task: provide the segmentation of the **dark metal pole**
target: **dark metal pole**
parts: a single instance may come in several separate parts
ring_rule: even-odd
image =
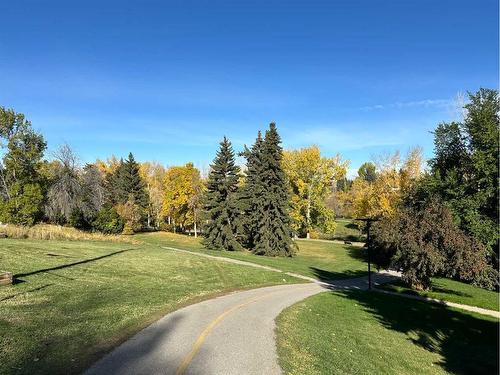
[[[371,272],[371,248],[370,235],[370,231],[371,221],[367,221],[367,241],[368,261],[368,289],[370,290],[372,289]]]

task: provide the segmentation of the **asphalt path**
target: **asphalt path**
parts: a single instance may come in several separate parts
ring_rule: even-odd
[[[233,293],[185,307],[169,314],[137,334],[110,353],[85,372],[86,375],[133,374],[209,375],[214,374],[265,375],[282,374],[277,359],[275,336],[275,319],[283,309],[305,298],[327,290],[347,288],[367,289],[367,277],[336,281],[330,284],[320,283],[293,284],[267,287]],[[391,280],[394,276],[386,274],[375,274],[374,279],[377,283]]]

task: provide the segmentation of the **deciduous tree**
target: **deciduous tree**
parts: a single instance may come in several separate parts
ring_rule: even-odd
[[[348,163],[341,160],[340,156],[328,158],[322,156],[319,147],[313,146],[297,150],[285,151],[283,155],[283,166],[289,183],[291,194],[291,207],[292,227],[296,232],[309,238],[312,229],[318,229],[325,233],[334,233],[335,227],[334,212],[326,207],[326,200],[332,192],[332,187],[336,187],[336,181],[344,177],[346,173]]]
[[[182,229],[192,227],[196,238],[198,233],[198,226],[200,218],[201,201],[201,197],[203,190],[203,185],[201,179],[199,170],[191,163],[187,163],[186,165],[170,167],[165,174],[163,188],[164,192],[163,203],[163,211],[164,215],[169,217],[172,225],[181,227]]]
[[[40,173],[43,155],[46,148],[46,143],[42,135],[37,133],[33,130],[30,122],[26,120],[24,115],[13,110],[0,107],[0,132],[1,146],[4,150],[4,154],[0,168],[0,221],[31,225],[41,218],[44,194],[42,177]]]
[[[147,226],[149,227],[153,224],[157,229],[162,221],[162,207],[165,193],[163,184],[166,171],[164,167],[160,164],[155,162],[145,162],[140,164],[140,171],[142,179],[145,181],[149,199],[149,203],[147,213]]]

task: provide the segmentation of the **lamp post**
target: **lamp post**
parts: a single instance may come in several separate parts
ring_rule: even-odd
[[[377,218],[357,218],[355,220],[357,221],[361,221],[366,222],[367,234],[367,241],[368,263],[368,289],[370,290],[372,289],[371,272],[371,249],[370,232],[371,224],[374,222],[380,220]]]

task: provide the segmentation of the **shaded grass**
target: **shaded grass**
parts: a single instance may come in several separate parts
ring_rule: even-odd
[[[287,374],[441,374],[445,373],[466,374],[498,374],[498,343],[497,339],[499,324],[497,319],[466,312],[434,304],[404,299],[400,297],[362,291],[351,290],[340,292],[326,292],[309,298],[285,310],[277,319],[278,351],[281,365]]]
[[[324,241],[297,240],[299,250],[296,256],[292,258],[282,257],[268,257],[255,255],[248,251],[232,252],[226,251],[208,250],[203,247],[200,240],[193,237],[165,232],[139,234],[135,236],[143,242],[160,246],[167,246],[235,259],[242,260],[276,268],[285,271],[318,278],[318,273],[331,280],[362,276],[367,274],[367,266],[365,260],[366,250],[362,248],[353,246]]]
[[[432,281],[432,286],[430,290],[426,291],[416,291],[412,289],[400,280],[379,286],[380,289],[401,293],[416,295],[452,302],[479,307],[499,311],[499,293],[483,289],[472,285],[457,281],[444,278],[434,278]]]
[[[283,274],[209,260],[192,255],[169,252],[156,246],[90,241],[53,241],[2,239],[0,250],[0,268],[14,272],[17,283],[11,286],[0,287],[0,374],[77,374],[101,355],[166,313],[188,304],[233,290],[302,281]]]
[[[334,233],[329,235],[323,234],[319,236],[319,238],[326,239],[333,239],[349,241],[363,242],[366,240],[366,236],[363,234],[361,232],[353,220],[347,219],[336,219],[336,227]]]

